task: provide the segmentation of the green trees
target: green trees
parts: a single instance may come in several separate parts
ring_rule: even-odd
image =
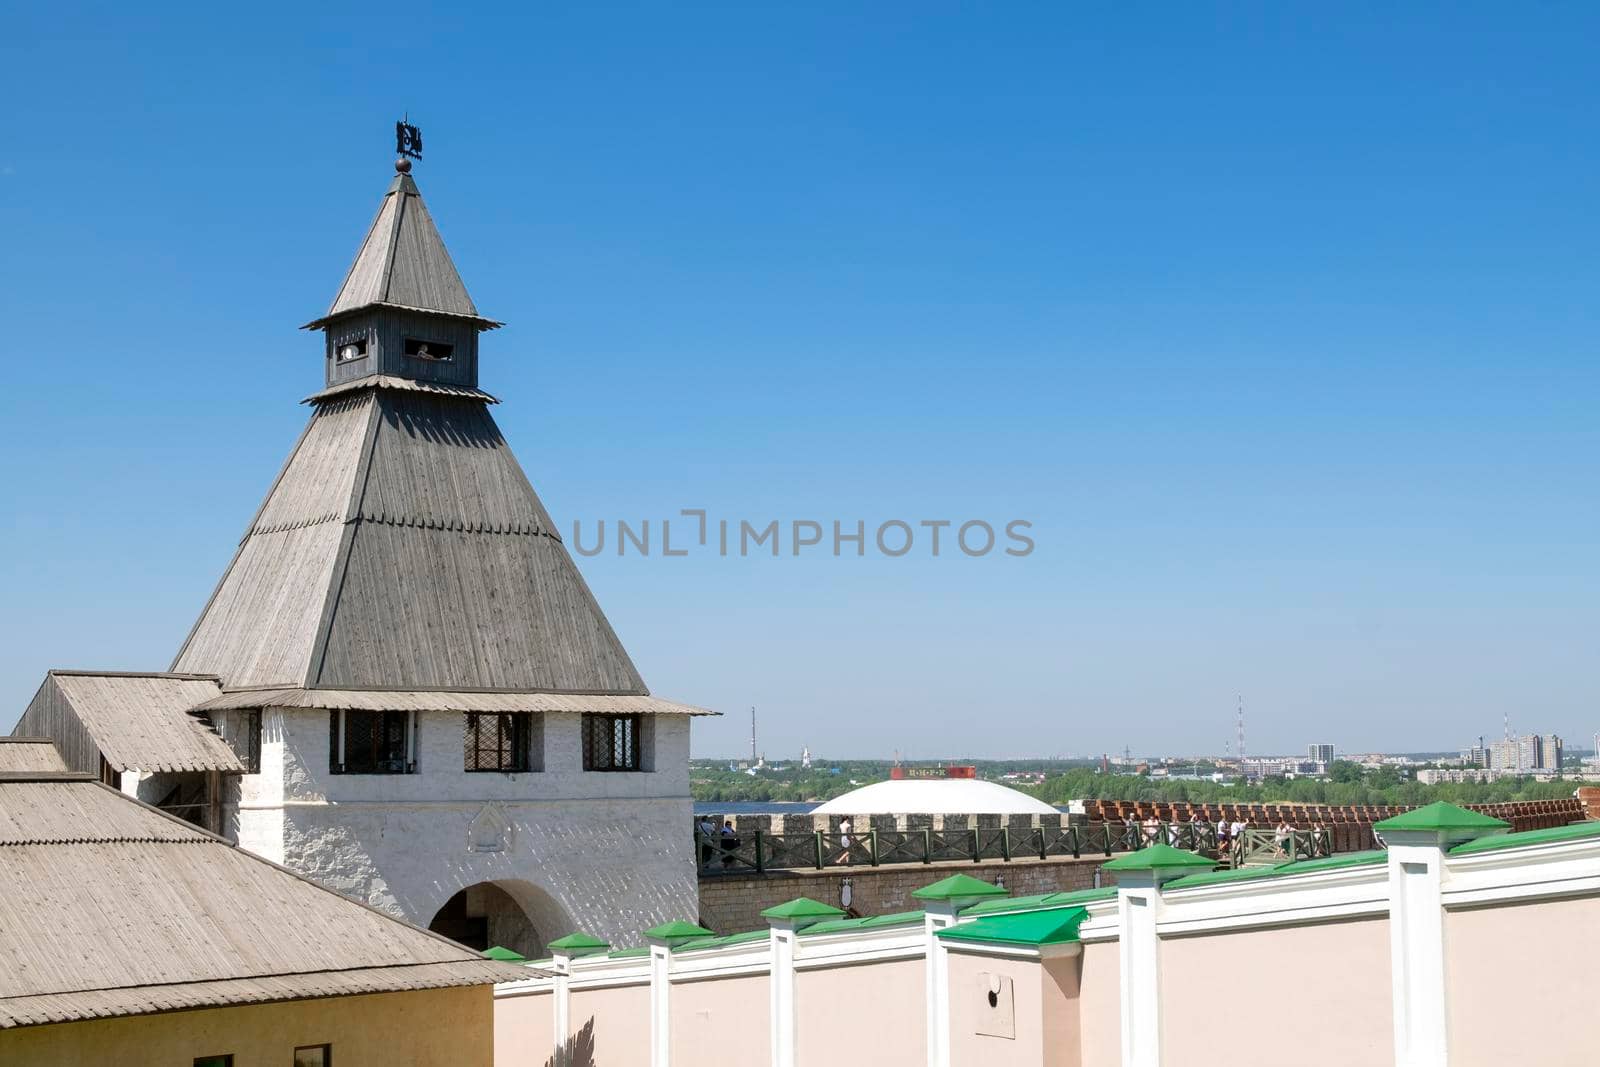
[[[1397,768],[1387,767],[1369,770],[1348,761],[1335,761],[1329,780],[1270,778],[1254,785],[1225,785],[1208,781],[1166,780],[1133,775],[1101,775],[1088,768],[1076,769],[1051,777],[1030,791],[1047,803],[1064,804],[1073,799],[1130,800],[1205,803],[1270,803],[1283,801],[1337,805],[1390,805],[1417,806],[1441,799],[1460,804],[1567,798],[1574,787],[1570,781],[1537,782],[1529,778],[1503,779],[1490,783],[1443,784],[1431,786],[1400,778]]]
[[[1170,779],[1129,774],[1102,774],[1087,761],[1080,765],[1041,761],[960,761],[976,763],[980,777],[994,779],[1011,770],[1045,772],[1048,776],[1038,786],[1018,786],[1049,803],[1061,805],[1076,799],[1132,800],[1205,803],[1268,803],[1285,801],[1334,805],[1420,805],[1439,800],[1468,804],[1570,797],[1573,781],[1534,782],[1531,778],[1508,778],[1489,783],[1425,785],[1402,778],[1394,766],[1369,770],[1344,759],[1331,765],[1329,780],[1271,778],[1253,785],[1225,785],[1205,780]],[[694,799],[704,801],[798,802],[830,799],[858,786],[888,778],[889,761],[820,761],[807,770],[791,762],[776,771],[766,767],[754,774],[728,769],[727,761],[695,760],[691,762],[691,788]]]

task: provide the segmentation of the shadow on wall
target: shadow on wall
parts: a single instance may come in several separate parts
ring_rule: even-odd
[[[544,1067],[594,1067],[594,1021],[592,1017],[578,1032],[570,1037],[565,1044],[556,1050],[553,1056],[545,1061]]]

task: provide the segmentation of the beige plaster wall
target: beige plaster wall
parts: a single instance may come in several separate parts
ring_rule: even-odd
[[[1080,956],[1075,955],[1046,959],[1041,966],[1041,1026],[1047,1067],[1077,1067],[1085,1062],[1081,1056],[1082,1033],[1079,1016],[1080,978]]]
[[[1536,1063],[1543,1067],[1584,1067],[1600,1062],[1600,1045],[1589,1024],[1596,991],[1595,961],[1600,958],[1600,897],[1446,911],[1445,921],[1451,1063],[1457,1067],[1482,1067]]]
[[[549,991],[495,997],[493,1015],[494,1061],[497,1067],[541,1067],[550,1056],[554,1046],[554,993]]]
[[[296,1045],[331,1044],[336,1067],[489,1067],[494,1061],[492,987],[484,986],[263,1004],[59,1024],[0,1031],[0,1064],[36,1067],[84,1067],[104,1064],[119,1067],[187,1067],[196,1057],[233,1054],[235,1067],[287,1067]]]
[[[874,1067],[922,1067],[926,1062],[925,974],[923,960],[915,959],[798,971],[796,977],[797,1067],[845,1067],[856,1064],[870,1064]]]
[[[1389,922],[1384,918],[1162,939],[1160,950],[1163,1048],[1169,1051],[1195,1047],[1196,1042],[1227,1049],[1229,1067],[1280,1067],[1289,1058],[1299,1067],[1373,1067],[1393,1063]],[[1220,1017],[1246,1017],[1259,1032],[1258,1039],[1238,1041],[1219,1032]],[[1275,1028],[1282,1034],[1281,1042],[1270,1039]]]
[[[1087,1067],[1119,1067],[1121,1046],[1120,999],[1120,942],[1113,940],[1085,944],[1078,960],[1078,1023],[1080,1034],[1081,1063]]]
[[[671,1057],[674,1064],[767,1063],[770,1056],[770,1009],[768,976],[762,975],[673,983],[670,989],[671,1035]]]
[[[622,1067],[648,1064],[650,1055],[650,986],[646,983],[641,985],[572,991],[569,1013],[570,1030],[578,1034],[593,1021],[594,1063]]]
[[[954,951],[950,953],[950,1033],[951,1063],[993,1067],[1079,1067],[1080,1049],[1077,1021],[1078,963],[1076,956],[1040,961],[986,956]],[[986,999],[995,979],[1011,979],[1013,1037],[978,1032],[994,1029],[996,1013]]]

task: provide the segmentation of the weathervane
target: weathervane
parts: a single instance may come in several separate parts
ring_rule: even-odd
[[[423,146],[420,129],[403,119],[395,124],[397,151],[396,169],[402,173],[409,172],[411,166],[410,159],[421,159]]]

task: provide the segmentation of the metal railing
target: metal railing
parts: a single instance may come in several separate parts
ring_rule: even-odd
[[[1004,827],[851,831],[848,835],[829,831],[774,832],[757,830],[726,836],[693,830],[701,874],[736,873],[966,861],[1045,859],[1055,856],[1101,855],[1107,857],[1158,843],[1213,856],[1234,866],[1331,855],[1331,835],[1325,830],[1296,830],[1282,843],[1273,830],[1244,829],[1236,841],[1209,823],[1165,822],[1157,823],[1098,823],[1019,829]]]
[[[1272,865],[1332,855],[1331,836],[1327,830],[1295,830],[1283,831],[1264,829],[1245,828],[1231,844],[1228,854],[1228,863],[1233,867]]]

